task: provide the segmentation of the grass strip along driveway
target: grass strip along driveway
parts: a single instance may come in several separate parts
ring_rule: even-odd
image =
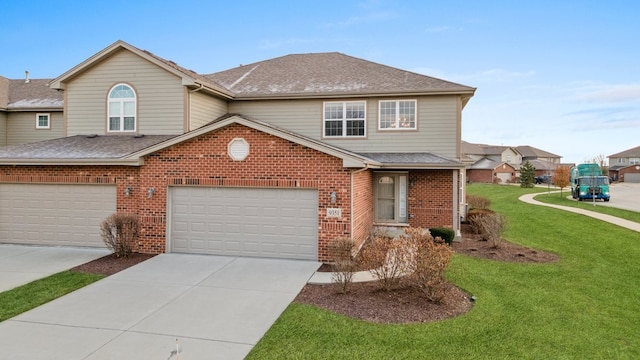
[[[104,276],[71,271],[64,271],[32,282],[16,288],[0,293],[0,322],[8,319],[22,313],[90,284],[103,278]]]
[[[520,202],[517,198],[526,193],[540,191],[544,189],[524,189],[514,186],[484,185],[475,184],[468,187],[468,193],[487,197],[492,200],[492,209],[506,216],[508,223],[504,237],[509,241],[558,254],[561,258],[557,263],[537,264],[505,263],[456,255],[447,273],[448,279],[477,297],[474,308],[463,316],[435,323],[394,325],[371,324],[348,318],[311,306],[295,303],[290,306],[253,350],[247,359],[422,359],[429,358],[452,359],[584,359],[640,359],[640,279],[638,272],[640,261],[640,240],[638,233],[580,215]]]

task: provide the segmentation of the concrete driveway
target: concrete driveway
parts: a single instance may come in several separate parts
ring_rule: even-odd
[[[5,357],[13,359],[82,360],[116,359],[243,359],[295,297],[319,266],[318,262],[177,254],[163,254],[21,315],[0,323],[0,348]]]
[[[47,276],[72,268],[76,266],[107,255],[111,252],[105,248],[84,248],[50,247],[31,246],[4,244],[0,244],[0,292],[2,292]]]

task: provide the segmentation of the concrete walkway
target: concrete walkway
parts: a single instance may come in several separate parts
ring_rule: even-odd
[[[535,200],[534,197],[540,194],[537,193],[523,195],[518,199],[526,203],[549,207],[587,216],[594,218],[620,226],[640,233],[640,223],[635,222],[623,219],[613,216],[583,209],[540,202]]]

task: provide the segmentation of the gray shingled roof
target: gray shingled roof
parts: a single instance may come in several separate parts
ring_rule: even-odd
[[[432,153],[423,152],[421,153],[359,153],[363,156],[388,166],[424,167],[461,167],[464,165],[456,160],[452,160]]]
[[[140,137],[119,135],[109,136],[97,136],[77,135],[73,136],[31,143],[0,147],[0,162],[4,159],[119,159],[133,153],[162,142],[176,136],[174,135],[149,135]]]
[[[618,158],[639,157],[640,157],[640,146],[639,146],[614,154],[607,156],[609,157]]]
[[[53,108],[62,110],[63,106],[63,93],[49,87],[48,83],[51,79],[31,79],[27,82],[23,79],[17,80],[8,80],[8,96],[6,108],[15,110],[20,109],[40,109],[44,108],[49,109]]]
[[[220,84],[236,94],[236,98],[285,97],[308,96],[365,95],[372,94],[391,95],[395,94],[462,93],[472,95],[475,89],[471,87],[387,66],[335,52],[327,53],[293,54],[259,62],[216,73],[205,75],[210,80]]]
[[[560,156],[528,145],[523,145],[525,146],[517,146],[516,149],[525,157],[557,157],[559,158]]]

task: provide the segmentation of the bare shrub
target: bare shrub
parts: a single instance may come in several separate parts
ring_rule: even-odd
[[[469,223],[475,233],[479,234],[483,233],[482,223],[481,220],[483,217],[495,214],[495,212],[489,209],[471,209],[467,214],[466,219]]]
[[[466,201],[470,208],[473,209],[488,209],[491,204],[491,200],[487,198],[481,196],[475,195],[471,195],[467,194],[466,197]]]
[[[503,241],[502,234],[505,228],[506,224],[506,218],[501,214],[494,213],[479,217],[476,220],[478,226],[481,230],[480,234],[481,234],[483,240],[490,242],[491,246],[495,248],[500,247]]]
[[[114,213],[105,219],[101,225],[101,233],[102,239],[106,246],[118,257],[128,257],[132,252],[138,237],[140,224],[138,216],[134,214],[128,214]]]
[[[446,287],[445,272],[450,262],[454,251],[439,237],[433,238],[430,233],[419,228],[411,228],[405,230],[405,234],[406,242],[412,244],[414,248],[414,252],[411,263],[412,273],[407,279],[411,285],[419,289],[426,298],[432,302],[439,303],[445,298],[446,292]]]
[[[412,250],[410,245],[401,239],[392,239],[382,236],[375,236],[361,254],[361,260],[363,264],[378,280],[378,284],[382,290],[387,291],[398,285],[402,276],[409,272],[410,268],[410,260],[412,256]]]
[[[331,277],[332,282],[339,293],[348,293],[353,281],[354,274],[357,268],[357,264],[352,255],[352,250],[355,244],[352,239],[340,237],[329,242],[328,247],[328,253],[333,262],[333,271]]]

